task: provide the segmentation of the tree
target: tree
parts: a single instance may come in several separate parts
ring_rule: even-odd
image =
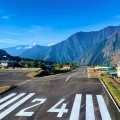
[[[35,61],[31,61],[30,63],[31,67],[35,67]]]
[[[73,69],[77,68],[78,66],[75,64],[71,62],[70,63],[70,68]]]
[[[58,66],[59,70],[60,69],[63,67],[62,64],[59,63]]]
[[[31,65],[29,61],[27,64],[28,69],[30,66],[31,68]]]
[[[63,64],[65,65],[69,65],[71,63],[67,62],[65,63]]]
[[[70,63],[70,68],[73,69],[74,69],[74,65],[71,61]]]
[[[41,68],[42,68],[42,61],[38,61],[38,67]]]

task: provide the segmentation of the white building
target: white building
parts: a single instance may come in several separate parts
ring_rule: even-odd
[[[118,63],[117,64],[117,77],[120,77],[120,62]]]
[[[0,63],[1,63],[1,67],[14,67],[14,61],[6,60],[1,60]]]
[[[0,62],[0,66],[4,68],[13,67],[14,67],[14,61],[11,60],[5,56],[3,56]]]

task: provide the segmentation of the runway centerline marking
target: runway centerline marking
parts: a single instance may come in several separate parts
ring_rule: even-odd
[[[86,95],[86,120],[95,120],[94,109],[93,104],[92,95]]]
[[[16,93],[13,93],[9,95],[0,100],[0,104],[1,103],[10,98],[11,98],[11,97],[16,95]]]
[[[25,102],[26,101],[34,95],[36,93],[31,93],[25,97],[10,107],[0,114],[0,120],[10,113],[15,109]]]
[[[103,98],[102,95],[97,95],[97,99],[99,107],[101,114],[102,120],[107,120],[105,119],[109,120],[112,120],[110,116],[107,108]]]
[[[68,81],[71,77],[70,75],[65,81]]]

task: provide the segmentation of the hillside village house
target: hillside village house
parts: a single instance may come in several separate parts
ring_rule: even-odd
[[[68,65],[64,65],[63,68],[66,69],[70,69],[70,66]]]

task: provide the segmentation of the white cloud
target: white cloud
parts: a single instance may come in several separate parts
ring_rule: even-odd
[[[9,16],[2,16],[3,19],[9,19]]]
[[[48,46],[51,46],[57,44],[55,43],[49,43]]]
[[[15,49],[22,49],[22,47],[18,47]]]
[[[22,34],[21,33],[13,32],[9,32],[10,35],[17,36],[21,36]]]
[[[29,49],[33,47],[34,46],[25,46],[24,49]]]
[[[29,49],[35,46],[36,46],[36,42],[34,42],[33,45],[23,47],[25,48],[23,49]]]
[[[33,46],[36,46],[36,42],[35,43],[34,41]]]
[[[32,25],[33,28],[42,29],[44,28],[42,26]]]
[[[29,32],[33,33],[38,34],[35,30],[30,30]]]
[[[117,15],[112,18],[114,18],[118,20],[120,20],[120,15]]]
[[[17,44],[19,43],[18,40],[6,39],[0,39],[1,44],[2,43],[6,43]]]

